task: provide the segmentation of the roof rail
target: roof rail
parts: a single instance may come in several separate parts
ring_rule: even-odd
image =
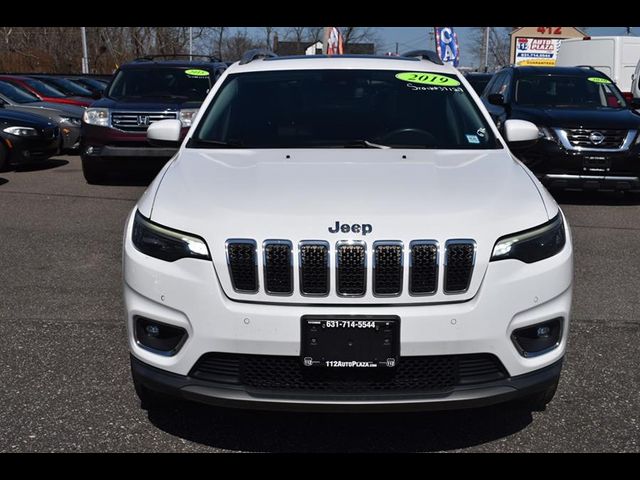
[[[166,58],[189,57],[187,58],[196,57],[202,57],[207,59],[211,62],[221,62],[221,60],[213,55],[208,55],[190,54],[160,54],[146,55],[137,58],[133,61],[152,61],[158,58]]]
[[[576,67],[581,68],[589,69],[592,70],[596,70],[596,68],[590,65],[576,65]]]
[[[253,60],[267,58],[275,58],[279,56],[271,51],[267,49],[253,49],[245,52],[242,56],[240,63],[242,65],[252,62]]]
[[[405,53],[400,56],[405,57],[417,57],[422,59],[427,60],[439,65],[443,65],[442,61],[436,52],[432,50],[414,50]]]

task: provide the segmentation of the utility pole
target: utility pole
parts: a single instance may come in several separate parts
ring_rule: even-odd
[[[193,50],[193,44],[192,27],[189,27],[189,51],[190,61],[193,60],[192,56]]]
[[[82,45],[83,54],[82,59],[82,73],[85,74],[89,73],[88,57],[87,48],[86,31],[85,27],[81,27]]]
[[[399,45],[397,41],[395,44],[395,51],[396,57],[399,53]]]
[[[487,72],[488,70],[488,64],[489,42],[489,28],[491,27],[485,27],[484,38],[484,71]]]

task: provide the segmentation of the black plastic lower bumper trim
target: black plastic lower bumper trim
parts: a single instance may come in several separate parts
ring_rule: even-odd
[[[552,385],[560,375],[563,358],[549,366],[527,374],[496,381],[473,385],[458,386],[452,391],[445,394],[391,394],[371,396],[354,396],[346,395],[325,397],[320,393],[309,395],[287,395],[279,393],[270,395],[250,393],[243,388],[209,382],[171,373],[148,365],[131,355],[132,374],[135,381],[154,391],[189,400],[220,406],[264,410],[315,411],[341,411],[360,412],[383,411],[418,411],[474,408],[509,401],[543,391]]]

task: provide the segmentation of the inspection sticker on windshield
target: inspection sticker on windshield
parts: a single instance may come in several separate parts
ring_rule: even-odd
[[[613,83],[609,80],[604,78],[598,77],[588,77],[588,80],[595,83],[606,84],[610,84]]]
[[[431,73],[421,72],[402,72],[395,75],[396,78],[400,80],[410,82],[427,85],[452,87],[460,85],[460,82],[450,77]]]
[[[209,72],[204,70],[198,69],[187,69],[189,70],[185,70],[185,73],[190,76],[201,77],[205,77],[209,76]]]
[[[466,136],[468,143],[475,144],[479,144],[480,142],[480,141],[477,135],[473,135],[467,134]]]

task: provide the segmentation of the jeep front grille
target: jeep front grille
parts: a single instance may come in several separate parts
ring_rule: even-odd
[[[111,113],[111,127],[124,131],[133,132],[145,132],[150,124],[161,120],[178,118],[177,112],[154,112],[120,111]]]
[[[265,291],[270,294],[277,294],[288,295],[293,293],[293,277],[292,246],[291,242],[284,240],[266,240],[263,245],[264,257],[264,275]]]
[[[409,293],[413,295],[427,295],[436,293],[438,280],[438,244],[434,241],[425,240],[411,241],[410,248],[409,271]]]
[[[245,239],[236,239],[227,241],[226,249],[227,251],[227,258],[232,284],[234,289],[239,292],[246,293],[256,293],[258,289],[257,260],[256,245],[256,241]]]
[[[395,296],[400,295],[402,291],[403,269],[403,250],[401,242],[375,242],[373,254],[373,293],[377,296]]]
[[[329,294],[330,287],[329,256],[329,246],[328,242],[318,241],[306,241],[300,243],[299,251],[300,273],[300,290],[302,295],[309,296],[325,296]]]
[[[403,295],[405,275],[404,263],[406,254],[408,263],[408,294],[413,296],[433,295],[439,292],[439,264],[443,265],[443,286],[440,290],[447,294],[462,294],[468,290],[472,279],[475,263],[476,242],[469,239],[454,239],[446,241],[443,253],[437,240],[415,240],[410,242],[406,252],[402,241],[377,241],[373,243],[371,252],[372,272],[368,272],[367,245],[364,241],[337,241],[334,251],[328,242],[320,240],[303,240],[296,244],[287,239],[265,240],[262,244],[262,251],[258,254],[256,241],[252,239],[229,239],[226,243],[227,263],[232,286],[237,293],[254,294],[262,291],[269,295],[292,295],[296,290],[296,281],[299,295],[321,297],[330,295],[335,281],[335,294],[341,297],[361,297],[367,294],[367,278],[371,274],[372,286],[370,293],[379,297],[391,297]],[[297,248],[297,279],[294,270],[293,248]],[[260,286],[258,271],[262,272],[264,286]]]
[[[366,292],[366,246],[364,242],[354,241],[345,241],[343,242],[338,242],[336,250],[336,271],[337,293],[340,296],[363,296]]]
[[[444,293],[463,293],[467,291],[471,280],[475,258],[475,250],[476,246],[474,240],[451,240],[446,242],[445,249],[445,259],[444,263],[445,267],[444,288]]]

